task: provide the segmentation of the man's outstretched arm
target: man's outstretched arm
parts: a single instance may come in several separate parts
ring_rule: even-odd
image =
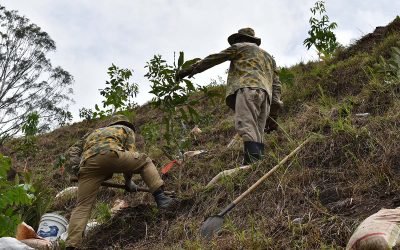
[[[232,60],[234,57],[236,53],[236,46],[232,46],[218,53],[214,54],[212,54],[199,61],[195,63],[189,67],[178,72],[178,78],[179,80],[187,76],[191,77],[196,74],[204,71],[208,69],[224,62],[228,60]]]

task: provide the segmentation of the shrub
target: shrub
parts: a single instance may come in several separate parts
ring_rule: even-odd
[[[32,193],[33,189],[32,189],[31,185],[25,184],[19,184],[18,177],[15,182],[7,181],[7,173],[11,167],[11,159],[8,157],[0,154],[0,237],[9,236],[14,236],[16,227],[22,220],[20,213],[19,214],[21,206],[31,204],[34,197]]]

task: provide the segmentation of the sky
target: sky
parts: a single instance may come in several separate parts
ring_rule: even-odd
[[[218,52],[228,47],[227,37],[241,28],[251,27],[255,30],[256,36],[262,38],[261,47],[274,56],[278,66],[290,66],[302,61],[317,60],[317,54],[313,49],[308,50],[302,45],[309,29],[310,8],[314,5],[315,0],[273,0],[267,1],[245,0],[85,0],[0,0],[0,4],[11,10],[16,10],[46,31],[56,43],[57,50],[49,55],[54,66],[60,66],[71,73],[75,79],[73,87],[75,103],[69,107],[74,117],[73,121],[79,121],[79,108],[92,108],[103,100],[98,90],[105,87],[105,83],[108,79],[107,68],[113,63],[122,68],[133,69],[133,82],[139,83],[139,92],[136,102],[141,105],[152,99],[150,84],[144,76],[147,71],[144,66],[157,53],[172,64],[174,52],[184,51],[186,59],[198,57],[203,58],[209,54]],[[325,7],[331,22],[336,22],[338,26],[335,32],[338,40],[342,45],[347,46],[374,30],[378,26],[385,26],[400,13],[400,0],[325,0]],[[196,76],[194,82],[200,85],[206,85],[219,76],[226,78],[225,73],[230,64],[226,62]]]

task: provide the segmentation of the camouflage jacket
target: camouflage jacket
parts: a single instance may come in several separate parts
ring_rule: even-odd
[[[66,171],[74,175],[78,174],[80,166],[89,158],[95,155],[104,153],[110,151],[136,151],[135,140],[135,136],[133,130],[123,125],[113,125],[108,127],[100,128],[86,134],[79,140],[69,148],[65,154],[66,161],[64,165]]]
[[[251,87],[264,89],[268,94],[273,103],[279,103],[281,95],[281,84],[277,72],[276,63],[272,56],[255,44],[244,42],[242,43],[237,43],[219,53],[213,54],[208,56],[191,66],[188,70],[193,75],[204,71],[214,66],[229,60],[231,61],[227,81],[226,97],[227,97],[233,94],[239,89],[245,87]]]

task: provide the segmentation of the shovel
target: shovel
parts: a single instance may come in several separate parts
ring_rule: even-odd
[[[219,213],[206,219],[206,220],[201,227],[200,232],[201,236],[209,241],[215,233],[219,232],[223,224],[224,216],[235,207],[238,203],[255,189],[275,171],[282,165],[287,162],[287,160],[298,152],[304,145],[310,141],[311,137],[310,137],[301,144],[288,155],[283,159],[267,173],[263,176],[255,183],[243,193],[227,206]]]

